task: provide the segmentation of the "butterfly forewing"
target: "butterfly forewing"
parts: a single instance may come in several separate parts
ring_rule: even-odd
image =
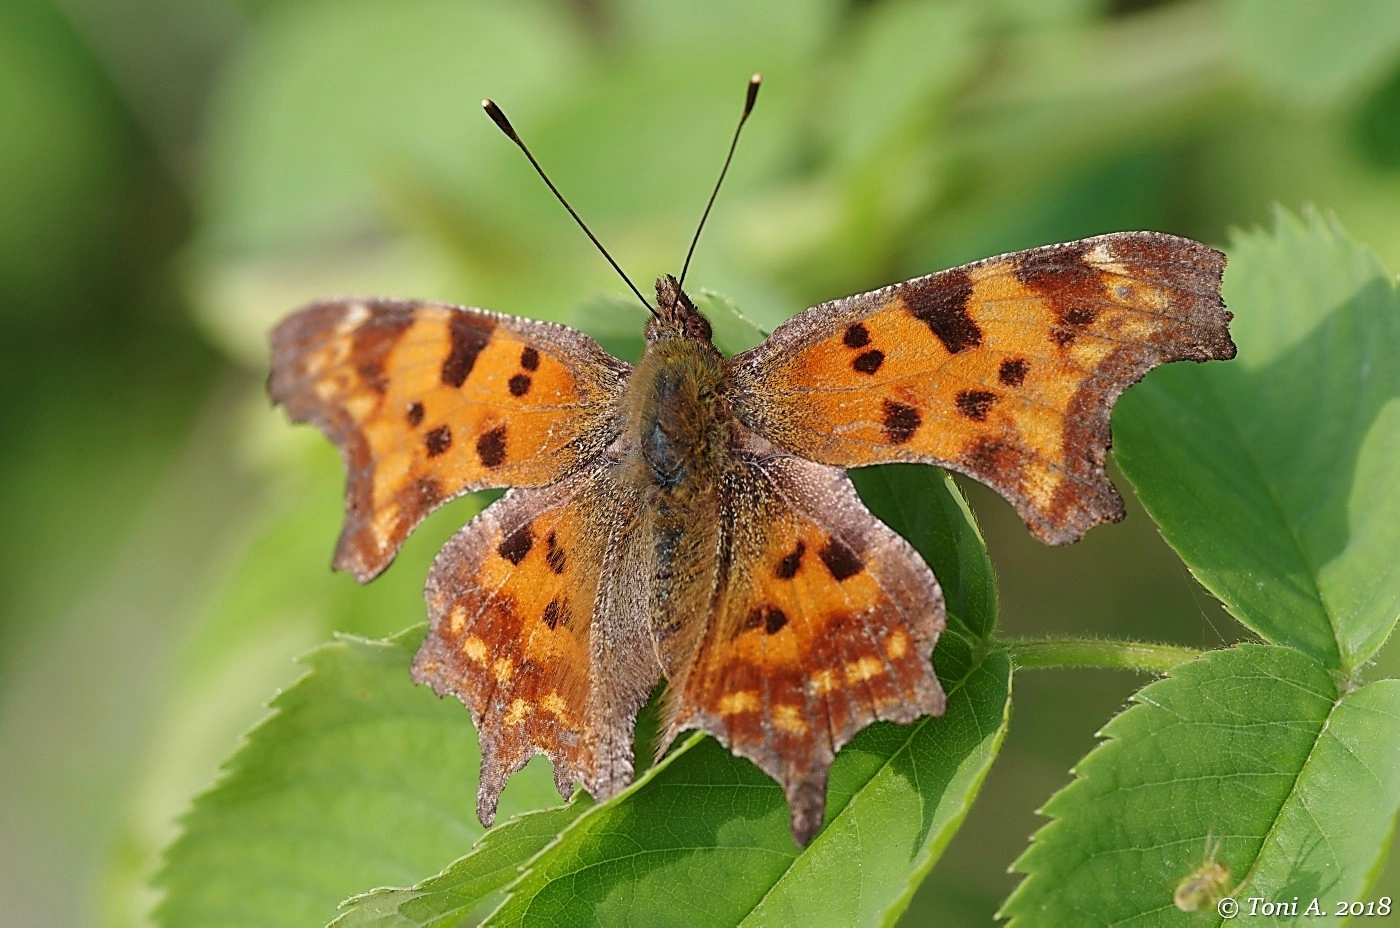
[[[313,304],[284,321],[272,332],[272,373],[268,389],[295,421],[314,421],[339,447],[347,463],[346,520],[333,563],[364,582],[385,569],[411,530],[437,507],[464,492],[487,487],[539,486],[557,479],[604,449],[621,429],[616,408],[629,366],[608,355],[585,335],[560,326],[436,303],[347,299]]]
[[[994,258],[810,309],[779,328],[767,342],[732,360],[738,415],[773,443],[813,460],[844,467],[899,461],[935,463],[961,471],[990,485],[1013,503],[1036,536],[1054,545],[1075,541],[1094,524],[1122,519],[1122,500],[1104,473],[1111,407],[1123,390],[1161,362],[1234,357],[1219,289],[1225,256],[1197,242],[1156,233],[1118,233]]]
[[[514,490],[481,514],[444,546],[430,575],[426,594],[433,626],[414,663],[414,679],[431,685],[439,695],[454,694],[470,708],[481,739],[482,765],[477,814],[489,825],[505,780],[538,752],[551,758],[560,792],[567,797],[577,779],[600,801],[625,788],[632,775],[632,738],[635,716],[659,678],[660,669],[643,623],[647,553],[635,528],[635,494],[614,480],[612,465],[604,461],[544,489]]]

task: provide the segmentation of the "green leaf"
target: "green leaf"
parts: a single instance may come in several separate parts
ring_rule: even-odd
[[[964,640],[948,634],[935,651],[935,662],[949,694],[947,715],[906,726],[880,723],[867,729],[840,753],[832,769],[827,801],[827,825],[804,851],[792,845],[787,807],[779,787],[750,763],[734,756],[710,738],[695,736],[653,768],[619,799],[586,812],[533,862],[488,925],[618,923],[665,925],[791,924],[806,920],[851,924],[893,919],[959,826],[1002,741],[1008,707],[1010,663],[1002,651],[976,657]]]
[[[694,300],[699,310],[711,322],[715,345],[727,355],[736,354],[755,346],[763,341],[769,333],[740,310],[734,300],[725,295],[703,288],[695,294]]]
[[[1183,665],[1134,696],[1134,706],[1104,727],[1105,741],[1076,767],[1077,779],[1048,802],[1043,812],[1052,818],[1014,866],[1028,875],[1002,909],[1013,925],[1199,925],[1201,917],[1176,911],[1172,897],[1177,884],[1202,865],[1209,842],[1220,842],[1213,858],[1229,868],[1234,897],[1289,901],[1319,896],[1331,913],[1331,901],[1364,899],[1384,855],[1400,804],[1400,681],[1384,680],[1341,695],[1329,670],[1294,649],[1244,644]]]
[[[884,150],[895,140],[924,145],[938,136],[926,130],[976,65],[983,47],[977,35],[982,7],[964,2],[933,4],[903,0],[868,6],[855,12],[847,45],[848,73],[833,86],[831,127],[838,133],[833,140],[837,164],[873,159],[876,164],[889,164]]]
[[[521,815],[488,831],[469,854],[452,863],[444,871],[408,888],[382,888],[350,898],[340,906],[346,911],[332,922],[332,928],[359,928],[363,926],[422,926],[426,928],[450,928],[468,919],[475,911],[483,915],[502,900],[499,891],[519,875],[519,865],[535,855],[593,803],[586,793],[578,792],[573,802],[559,807]]]
[[[1343,102],[1385,78],[1394,67],[1400,48],[1400,6],[1389,0],[1341,0],[1335,3],[1312,0],[1232,0],[1224,5],[1239,61],[1264,85],[1291,101],[1316,106]]]
[[[1236,361],[1201,365],[1177,364],[1156,372],[1124,396],[1114,425],[1117,460],[1165,537],[1197,576],[1241,622],[1271,641],[1297,647],[1332,668],[1349,672],[1375,654],[1400,617],[1400,487],[1394,464],[1400,457],[1400,305],[1392,278],[1371,253],[1351,241],[1336,224],[1314,216],[1301,220],[1280,211],[1272,233],[1257,231],[1238,236],[1225,279],[1225,300],[1237,317],[1231,327],[1240,350]]]
[[[456,857],[484,831],[475,819],[475,776],[480,758],[468,713],[454,701],[441,700],[409,680],[408,665],[424,630],[420,625],[382,642],[344,636],[307,654],[308,674],[272,702],[273,714],[251,732],[246,743],[228,762],[223,780],[197,800],[186,818],[184,834],[171,846],[158,884],[167,892],[157,918],[165,925],[300,926],[326,923],[342,899],[369,886],[409,883]],[[501,801],[504,816],[543,805],[556,796],[547,766],[537,762],[513,778]]]
[[[579,64],[579,37],[541,3],[494,4],[453,0],[426,0],[406,5],[359,0],[332,4],[288,4],[265,15],[243,44],[213,109],[205,236],[211,244],[268,249],[305,239],[338,242],[381,224],[378,213],[393,190],[422,177],[458,177],[464,161],[506,164],[514,157],[486,119],[464,117],[462,102],[481,98],[488,90],[529,110],[569,89]],[[500,174],[471,175],[485,197],[501,187]],[[464,38],[491,36],[464,51]]]

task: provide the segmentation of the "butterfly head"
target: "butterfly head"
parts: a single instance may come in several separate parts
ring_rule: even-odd
[[[658,306],[655,317],[647,324],[646,335],[648,341],[670,338],[684,338],[709,342],[712,338],[711,326],[689,298],[682,290],[676,278],[670,275],[665,275],[656,281]]]

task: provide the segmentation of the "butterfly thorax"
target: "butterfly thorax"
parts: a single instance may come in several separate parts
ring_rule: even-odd
[[[657,281],[658,315],[647,325],[645,354],[629,380],[626,403],[631,434],[635,436],[641,480],[668,494],[688,494],[714,485],[732,457],[736,445],[738,424],[728,402],[728,376],[721,355],[712,343],[710,326],[672,277],[666,276]]]

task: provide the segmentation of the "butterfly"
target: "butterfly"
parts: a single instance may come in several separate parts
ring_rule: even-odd
[[[586,334],[564,326],[435,302],[348,298],[313,303],[282,322],[271,334],[270,394],[296,422],[314,422],[339,448],[347,464],[346,516],[333,563],[365,583],[386,569],[411,530],[445,502],[481,488],[513,488],[450,538],[431,568],[425,592],[432,626],[412,665],[413,679],[466,704],[478,729],[482,756],[477,815],[489,827],[506,780],[537,753],[549,757],[562,796],[577,783],[602,802],[632,781],[635,716],[664,676],[662,751],[684,730],[702,729],[773,777],[786,793],[794,839],[805,846],[821,827],[828,770],[839,748],[877,719],[903,723],[944,711],[945,696],[929,659],[946,619],[939,582],[912,546],[866,510],[844,469],[890,462],[922,462],[952,469],[988,484],[1011,502],[1036,538],[1058,546],[1124,514],[1122,500],[1104,473],[1110,410],[1118,395],[1158,363],[1234,357],[1220,286],[1225,256],[1188,238],[1129,231],[1004,255],[815,306],[782,323],[759,346],[727,359],[714,347],[710,325],[673,276],[660,277],[642,359],[634,366],[611,356]]]

